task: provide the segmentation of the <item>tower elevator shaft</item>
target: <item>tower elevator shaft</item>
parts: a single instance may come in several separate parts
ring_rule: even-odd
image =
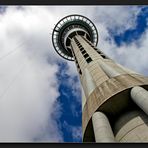
[[[73,55],[84,93],[85,94],[82,99],[82,117],[83,139],[84,142],[148,142],[148,125],[147,127],[148,119],[148,90],[148,78],[144,77],[137,73],[116,63],[102,52],[102,51],[95,47],[91,41],[87,39],[86,34],[84,36],[76,34],[71,40],[70,47]]]
[[[92,21],[86,17],[81,15],[73,14],[75,15],[69,15],[61,19],[55,26],[53,30],[52,36],[52,40],[55,51],[63,58],[70,61],[75,61],[84,94],[82,98],[82,122],[83,138],[83,142],[148,142],[148,86],[148,78],[117,63],[106,55],[99,49],[97,48],[98,38],[98,33],[97,29]]]

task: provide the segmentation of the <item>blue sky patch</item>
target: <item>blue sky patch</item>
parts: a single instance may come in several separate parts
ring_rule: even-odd
[[[117,45],[117,46],[121,46],[124,42],[126,44],[130,44],[134,41],[140,39],[141,36],[145,31],[147,27],[148,10],[148,7],[142,7],[141,10],[138,15],[136,21],[136,27],[133,29],[129,29],[124,32],[121,34],[116,34],[116,32],[114,32],[111,30],[109,31],[111,36],[112,36],[114,40]]]
[[[60,70],[59,71],[57,74],[57,77],[60,82],[61,82],[60,85],[59,89],[60,95],[58,99],[58,100],[62,106],[63,110],[62,109],[62,114],[58,123],[59,125],[60,123],[61,130],[63,134],[64,142],[81,142],[81,138],[77,139],[74,138],[72,133],[73,127],[77,128],[81,126],[82,125],[82,121],[81,119],[82,115],[81,108],[81,103],[77,101],[77,100],[76,96],[72,93],[72,88],[67,84],[68,80],[69,79],[73,79],[75,82],[78,81],[78,78],[76,77],[71,78],[71,77],[67,75],[64,71],[68,70],[67,69],[67,65],[64,61],[63,63],[59,63]],[[78,97],[81,98],[81,97],[82,96]],[[79,93],[78,91],[77,93]]]

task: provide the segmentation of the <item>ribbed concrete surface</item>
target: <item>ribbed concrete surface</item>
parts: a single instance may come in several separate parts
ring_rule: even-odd
[[[94,132],[95,138],[95,142],[115,142],[114,134],[113,133],[109,122],[106,116],[101,112],[95,112],[92,117],[92,120]]]
[[[123,74],[125,75],[120,75],[111,79],[108,80],[103,83],[94,90],[87,100],[87,102],[84,106],[82,120],[83,137],[85,140],[85,135],[86,137],[89,135],[85,134],[88,132],[85,130],[89,130],[91,128],[89,127],[87,128],[89,122],[91,122],[91,118],[93,114],[96,110],[104,111],[114,115],[120,113],[124,108],[128,108],[130,104],[129,103],[130,99],[131,101],[130,94],[130,89],[135,86],[138,85],[147,85],[148,83],[148,78],[142,77],[138,75],[134,74],[135,75]],[[126,90],[127,90],[125,93],[123,92]]]
[[[137,111],[134,111],[128,112],[122,115],[117,121],[115,125],[115,137],[117,141],[122,142],[148,142],[148,117],[144,112],[136,110]]]
[[[148,115],[148,91],[141,87],[137,86],[136,86],[132,88],[131,91],[131,97],[136,104]]]
[[[132,87],[137,86],[147,87],[148,90],[148,78],[140,75],[135,72],[120,65],[115,63],[112,59],[108,58],[103,52],[95,50],[97,49],[82,37],[78,35],[75,37],[79,43],[79,47],[76,43],[74,39],[72,39],[71,44],[74,54],[76,57],[79,65],[78,70],[81,69],[82,74],[79,74],[81,83],[85,94],[85,99],[83,96],[83,114],[82,119],[83,139],[84,141],[88,141],[93,137],[92,118],[93,114],[98,110],[99,111],[103,111],[107,114],[111,116],[115,116],[120,114],[124,110],[125,112],[127,108],[131,107],[133,106],[129,103],[133,103],[130,96],[130,91]],[[80,50],[80,45],[81,43],[81,48],[83,47],[86,53],[92,60],[89,64],[84,56],[86,54],[82,54],[82,50]],[[144,127],[146,125],[143,125],[143,129]],[[140,127],[138,128],[142,128],[142,126]]]

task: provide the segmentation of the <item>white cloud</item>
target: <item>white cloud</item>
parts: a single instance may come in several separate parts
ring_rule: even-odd
[[[60,107],[56,100],[59,95],[58,88],[58,82],[56,76],[57,71],[58,73],[58,67],[55,62],[58,57],[52,48],[51,50],[52,46],[49,39],[50,38],[49,33],[50,25],[53,19],[53,15],[46,9],[42,8],[24,7],[26,9],[19,9],[19,10],[14,7],[9,7],[4,15],[0,15],[0,31],[2,34],[0,41],[2,44],[0,58],[15,49],[15,52],[8,56],[0,60],[0,94],[2,94],[0,100],[0,141],[11,141],[15,142],[22,141],[34,141],[32,140],[41,141],[63,141],[62,135],[59,131],[54,112],[60,112]],[[48,16],[48,20],[45,18]]]
[[[116,58],[114,59],[118,61],[123,65],[125,65],[125,67],[129,67],[129,68],[134,70],[139,73],[144,74],[142,75],[148,76],[148,68],[147,70],[148,57],[147,52],[148,54],[147,48],[148,50],[148,30],[147,28],[145,32],[142,36],[139,41],[137,41],[136,41],[129,45],[124,44],[121,48],[117,47],[114,49],[116,54],[114,57]],[[138,42],[138,44],[136,43]]]
[[[111,6],[105,7],[107,6],[100,6],[99,9],[97,7],[95,10],[96,13],[93,16],[96,23],[102,24],[107,28],[112,30],[119,34],[120,33],[121,33],[128,29],[133,28],[134,28],[136,24],[135,21],[140,9],[139,10],[138,6]]]
[[[115,43],[113,39],[111,37],[106,26],[101,24],[98,24],[98,30],[100,30],[100,39],[98,45],[99,48],[107,55],[116,61],[116,62],[121,64],[128,68],[132,69],[133,70],[146,76],[148,75],[148,71],[147,67],[148,59],[147,53],[148,43],[148,28],[146,28],[145,32],[144,32],[139,40],[135,40],[130,44],[123,43],[122,46],[118,47]],[[140,10],[141,9],[137,9],[137,10],[138,11],[133,13],[138,14]],[[130,28],[134,28],[136,26],[135,22],[133,26]],[[128,13],[131,18],[132,20],[132,14]],[[106,40],[106,38],[110,38],[110,40]],[[124,21],[127,22],[127,27],[128,25],[128,21]],[[127,18],[130,20],[130,17]],[[134,20],[136,21],[136,17]],[[123,24],[125,24],[124,22],[123,20]],[[113,29],[113,26],[112,27]]]

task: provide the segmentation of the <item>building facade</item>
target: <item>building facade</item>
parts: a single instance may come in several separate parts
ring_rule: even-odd
[[[58,22],[54,29],[52,38],[54,47],[58,54],[64,58],[71,61],[75,61],[77,69],[84,93],[82,97],[82,120],[83,138],[83,142],[148,142],[148,90],[148,77],[145,77],[131,70],[126,68],[112,60],[106,55],[98,48],[97,49],[98,35],[97,30],[94,24],[87,18],[83,16],[79,15],[71,15],[64,18]]]

